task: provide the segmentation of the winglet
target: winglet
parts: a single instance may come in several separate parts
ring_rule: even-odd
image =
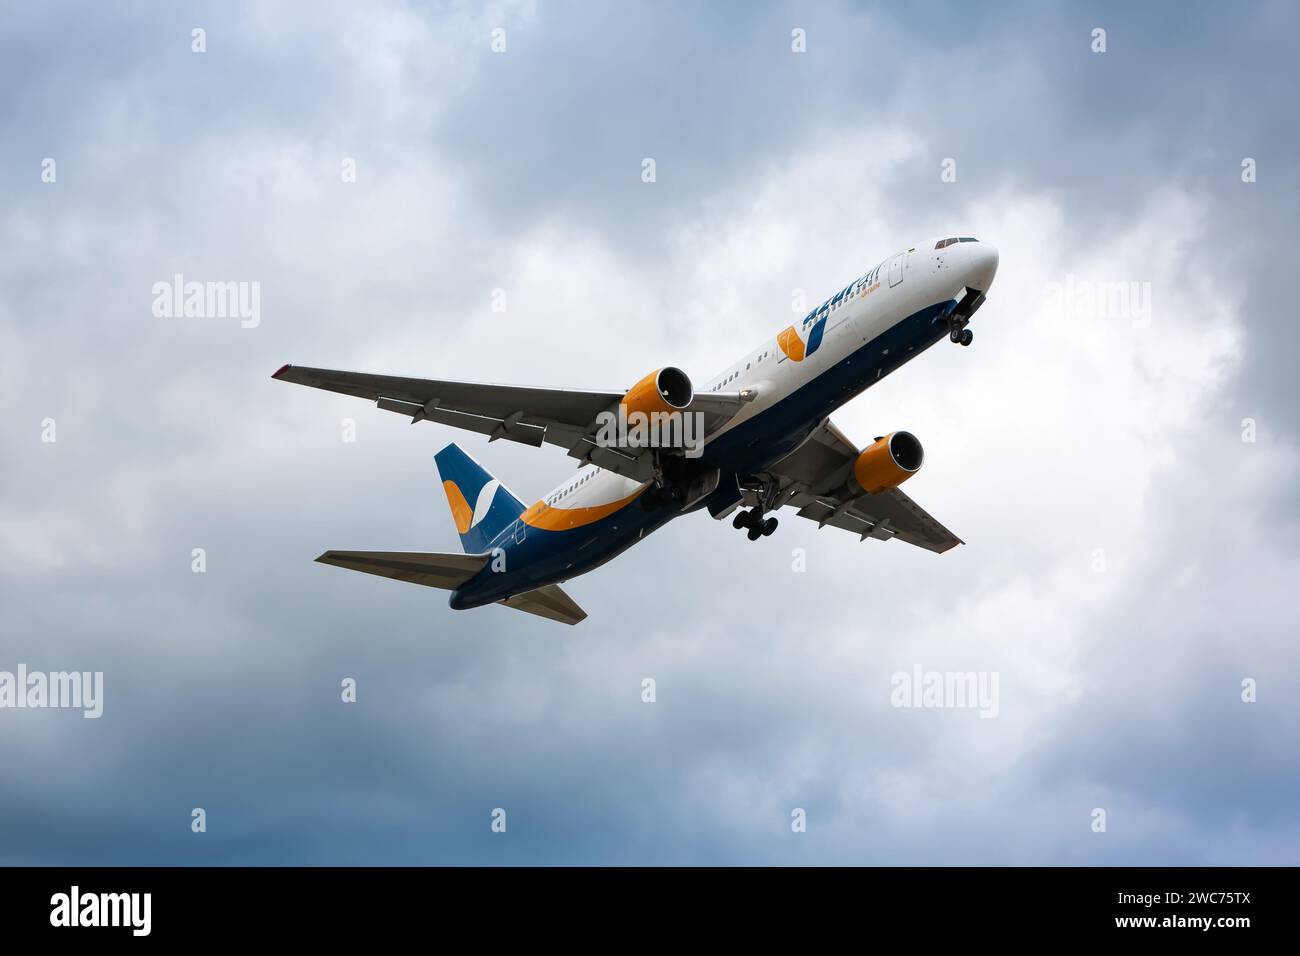
[[[280,379],[284,374],[288,370],[292,367],[288,362],[275,372],[272,377],[274,379]]]

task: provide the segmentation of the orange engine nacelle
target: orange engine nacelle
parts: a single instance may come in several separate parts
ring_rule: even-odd
[[[909,432],[899,431],[877,439],[860,453],[854,463],[851,480],[863,491],[873,495],[896,487],[919,470],[923,461],[923,450],[920,442]]]
[[[647,415],[658,413],[669,413],[685,409],[693,399],[693,387],[687,375],[679,369],[672,367],[664,367],[646,376],[631,387],[621,401],[625,414],[640,412]]]

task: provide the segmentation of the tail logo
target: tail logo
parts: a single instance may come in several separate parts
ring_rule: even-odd
[[[463,535],[482,521],[488,514],[500,484],[499,480],[493,478],[484,484],[472,509],[458,485],[454,481],[445,480],[443,484],[458,532]]]
[[[478,525],[486,516],[492,505],[497,490],[500,486],[500,481],[494,478],[486,483],[481,490],[477,499],[470,524],[471,528]]]
[[[473,518],[473,512],[458,486],[452,480],[444,480],[443,485],[452,513],[458,533],[463,535],[469,531]]]

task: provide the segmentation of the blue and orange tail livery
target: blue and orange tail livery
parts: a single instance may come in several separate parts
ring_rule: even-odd
[[[463,548],[466,553],[477,554],[488,551],[492,540],[515,521],[524,510],[524,505],[504,486],[456,444],[452,442],[435,455],[435,460]]]

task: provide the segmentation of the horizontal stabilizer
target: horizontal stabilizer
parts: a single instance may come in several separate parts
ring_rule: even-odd
[[[572,625],[579,623],[588,616],[558,585],[549,585],[541,588],[511,597],[498,602],[506,606],[533,614],[552,620]]]
[[[490,559],[490,554],[476,554],[357,551],[342,551],[330,550],[318,557],[317,562],[446,590],[454,590],[479,572]]]
[[[490,554],[354,551],[329,550],[317,558],[317,562],[445,590],[455,590],[479,572],[491,558]],[[570,625],[577,624],[588,616],[558,585],[549,585],[496,602],[502,605]]]

